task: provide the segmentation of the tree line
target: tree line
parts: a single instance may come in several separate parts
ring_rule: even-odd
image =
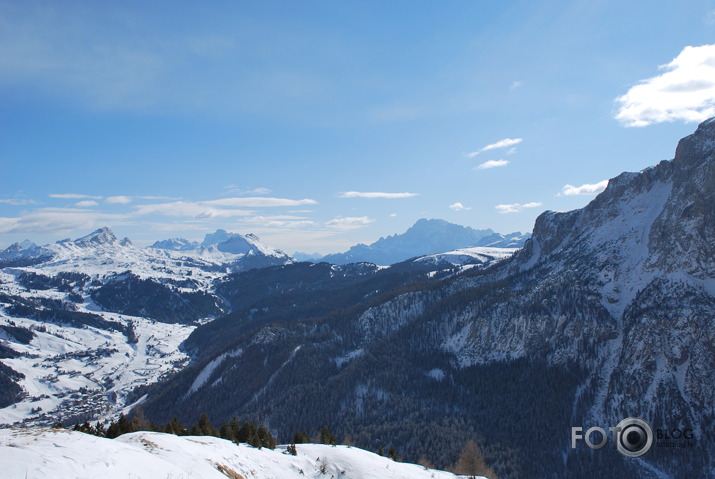
[[[235,416],[228,422],[224,421],[218,429],[212,425],[206,413],[201,414],[197,423],[189,427],[183,424],[175,417],[163,426],[147,421],[141,412],[130,420],[123,414],[106,426],[98,421],[93,425],[87,421],[73,426],[74,431],[112,439],[128,433],[143,431],[161,432],[181,436],[211,436],[229,440],[237,444],[243,443],[259,449],[263,448],[276,449],[276,439],[262,422],[258,424],[246,420],[242,425]],[[482,475],[493,479],[497,477],[492,468],[487,465],[481,451],[473,439],[464,446],[457,463],[449,469],[455,473],[473,477]],[[296,444],[317,443],[336,446],[339,441],[326,425],[321,430],[311,438],[306,431],[299,431],[294,434],[293,440],[286,450],[289,454],[297,455]],[[398,462],[397,450],[391,446],[386,456]],[[425,467],[435,468],[428,460],[420,461]],[[385,456],[383,447],[379,446],[377,455]],[[62,428],[61,423],[56,423],[55,428]],[[349,445],[350,439],[346,438],[345,442]]]

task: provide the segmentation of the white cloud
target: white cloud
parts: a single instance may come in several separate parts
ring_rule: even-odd
[[[418,193],[410,193],[406,192],[398,193],[372,192],[366,192],[349,191],[337,195],[342,198],[386,198],[390,199],[399,198],[408,198],[418,196]]]
[[[251,211],[239,209],[230,209],[214,208],[200,203],[177,201],[175,202],[141,205],[135,206],[135,215],[139,216],[158,215],[177,217],[191,217],[200,219],[223,218],[242,216],[247,216],[253,214]]]
[[[332,228],[341,229],[354,229],[358,228],[363,227],[375,221],[367,216],[361,217],[341,217],[325,222],[325,225]]]
[[[501,204],[495,206],[499,213],[503,214],[510,213],[514,213],[522,211],[524,209],[533,208],[542,206],[542,202],[532,202],[524,204],[517,203],[511,204]]]
[[[514,90],[524,85],[523,84],[523,83],[524,82],[516,80],[518,81],[513,81],[511,85],[510,86],[510,90]]]
[[[245,190],[235,185],[229,185],[224,188],[227,190],[224,195],[264,195],[269,194],[273,191],[264,187],[259,187]]]
[[[309,227],[315,226],[315,222],[310,220],[305,217],[288,215],[276,215],[272,216],[256,216],[244,219],[246,223],[249,224],[267,228],[286,228],[291,229]]]
[[[579,186],[574,186],[567,183],[563,188],[561,194],[566,196],[583,195],[592,195],[597,194],[601,192],[606,188],[608,184],[608,180],[604,180],[594,184],[586,184]]]
[[[11,205],[16,206],[20,206],[32,204],[37,204],[37,202],[33,200],[27,199],[0,199],[0,203],[8,204]]]
[[[630,88],[627,93],[615,99],[621,105],[615,118],[626,126],[645,126],[657,123],[674,121],[699,122],[715,115],[715,44],[685,47],[676,58],[669,63],[660,67],[665,73],[642,81]]]
[[[505,148],[513,146],[519,144],[524,140],[521,138],[506,138],[493,143],[488,145],[476,151],[468,153],[465,156],[468,158],[473,158],[479,154],[491,150]]]
[[[93,200],[84,200],[76,203],[74,206],[80,208],[85,208],[89,207],[98,206],[97,202]]]
[[[66,194],[49,194],[48,196],[52,198],[63,199],[93,199],[95,200],[103,198],[100,196],[95,196],[80,194],[68,193]]]
[[[63,235],[78,230],[86,230],[109,224],[113,225],[126,224],[129,219],[129,215],[115,214],[108,214],[84,209],[68,208],[42,208],[24,214],[16,218],[0,218],[0,234],[18,233],[33,234],[44,234]]]
[[[223,218],[253,215],[255,212],[240,207],[267,207],[296,206],[317,204],[316,200],[308,199],[295,200],[281,198],[259,197],[233,197],[229,198],[197,202],[179,201],[139,205],[135,206],[135,215],[143,216],[150,215],[161,215],[177,217],[191,217],[202,219]]]
[[[511,163],[507,160],[501,159],[499,160],[489,160],[475,167],[475,169],[488,169],[505,166]]]
[[[247,207],[268,207],[291,206],[312,205],[317,204],[317,201],[310,199],[295,200],[282,198],[260,197],[233,197],[231,198],[226,198],[201,202],[201,204],[211,206]]]
[[[132,202],[132,201],[131,197],[125,196],[111,196],[106,198],[105,202],[112,204],[127,204]]]
[[[465,207],[462,203],[458,202],[455,203],[449,206],[449,208],[455,211],[471,210],[473,208],[469,207]]]

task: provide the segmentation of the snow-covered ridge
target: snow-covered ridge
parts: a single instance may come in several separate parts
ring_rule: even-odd
[[[152,479],[169,477],[210,479],[241,478],[263,479],[348,478],[373,479],[452,479],[463,477],[413,464],[401,463],[355,447],[311,444],[298,444],[296,456],[285,453],[285,447],[258,449],[209,436],[188,436],[180,437],[162,433],[140,432],[123,435],[116,439],[108,439],[66,430],[38,429],[0,429],[0,466],[5,477],[17,478],[30,477],[51,477],[56,479],[86,477],[99,477],[107,479],[142,478]]]
[[[482,247],[474,247],[470,248],[463,248],[451,251],[424,256],[414,261],[424,263],[433,262],[431,263],[447,262],[457,266],[472,264],[484,264],[508,258],[514,254],[520,248]]]
[[[149,248],[141,248],[134,245],[128,237],[119,241],[109,227],[103,227],[76,240],[65,239],[49,245],[38,246],[29,241],[14,244],[0,252],[0,266],[24,266],[40,264],[45,271],[80,271],[88,275],[114,273],[128,270],[141,278],[150,277],[172,277],[171,271],[186,265],[202,271],[214,270],[233,271],[257,267],[289,263],[294,260],[286,254],[261,242],[257,235],[242,235],[221,230],[207,236],[201,245],[178,238],[157,242]],[[185,269],[180,275],[187,274]]]

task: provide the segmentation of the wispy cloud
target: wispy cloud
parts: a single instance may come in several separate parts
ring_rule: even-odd
[[[487,145],[479,150],[468,153],[465,156],[468,158],[473,158],[481,153],[492,150],[510,147],[519,144],[524,140],[521,138],[505,138],[494,143]]]
[[[112,204],[127,204],[132,202],[132,198],[128,196],[111,196],[106,198],[105,202]]]
[[[33,200],[29,199],[0,199],[0,203],[5,204],[7,204],[15,206],[21,206],[28,205],[37,204],[37,202]]]
[[[97,202],[93,200],[84,200],[76,203],[74,206],[80,208],[84,208],[98,206]]]
[[[36,234],[44,234],[63,235],[78,230],[84,230],[93,229],[106,224],[116,225],[125,224],[131,220],[130,215],[124,214],[110,214],[79,208],[43,208],[25,213],[19,217],[13,218],[0,218],[0,234],[20,233],[29,235]]]
[[[201,202],[201,204],[209,206],[245,207],[271,207],[292,206],[313,205],[317,204],[317,201],[310,199],[304,199],[296,200],[283,198],[261,197],[233,197],[229,198],[226,198]]]
[[[416,193],[410,193],[406,192],[398,193],[374,192],[369,192],[347,191],[349,192],[340,193],[338,196],[342,198],[385,198],[389,199],[402,198],[409,198],[414,197],[419,195]]]
[[[568,196],[583,195],[592,195],[597,194],[601,192],[606,188],[608,184],[608,180],[604,180],[594,184],[584,184],[580,186],[574,186],[569,184],[565,184],[560,195]]]
[[[215,208],[204,203],[179,201],[174,202],[139,205],[135,206],[134,214],[138,216],[161,215],[175,217],[190,217],[203,219],[216,218],[223,218],[252,215],[255,212],[249,210],[226,208]]]
[[[325,225],[332,228],[348,230],[363,227],[375,221],[367,216],[363,216],[361,217],[339,217],[329,221],[325,222]]]
[[[238,196],[247,195],[265,195],[269,194],[273,191],[264,187],[260,187],[247,189],[243,189],[235,185],[229,185],[225,187],[226,191],[225,190],[224,195],[240,195]]]
[[[316,226],[315,222],[305,217],[289,215],[271,215],[269,216],[255,216],[244,219],[244,222],[250,225],[257,225],[266,228],[272,228],[295,229]]]
[[[511,85],[510,86],[510,90],[514,90],[522,86],[523,86],[524,83],[521,81],[516,80],[518,81],[513,81]]]
[[[62,194],[49,194],[48,196],[52,198],[61,199],[92,199],[97,200],[103,198],[100,196],[94,196],[82,194],[68,193]]]
[[[470,210],[473,208],[464,206],[461,202],[457,202],[449,206],[449,208],[455,211],[459,211]]]
[[[508,160],[501,159],[499,160],[489,160],[475,167],[475,169],[488,169],[506,166],[510,163]]]
[[[542,206],[542,202],[532,202],[524,204],[517,203],[509,204],[500,204],[495,206],[499,213],[503,214],[512,213],[516,213],[521,211],[525,209],[534,208]]]
[[[658,67],[666,73],[642,81],[630,88],[627,93],[615,99],[620,106],[615,118],[626,126],[645,126],[657,123],[676,121],[699,122],[715,115],[715,44],[699,46],[686,46],[678,56],[669,63]]]

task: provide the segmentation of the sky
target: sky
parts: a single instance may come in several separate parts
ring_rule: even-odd
[[[505,233],[532,230],[535,218],[545,210],[565,211],[586,206],[611,178],[625,171],[638,171],[673,156],[678,140],[694,131],[700,121],[715,115],[715,0],[643,1],[426,1],[422,0],[260,1],[0,1],[0,249],[27,238],[41,245],[84,235],[104,225],[142,247],[173,236],[196,240],[217,229],[258,235],[265,243],[288,252],[331,253],[404,231],[420,218],[438,218],[462,225]]]

